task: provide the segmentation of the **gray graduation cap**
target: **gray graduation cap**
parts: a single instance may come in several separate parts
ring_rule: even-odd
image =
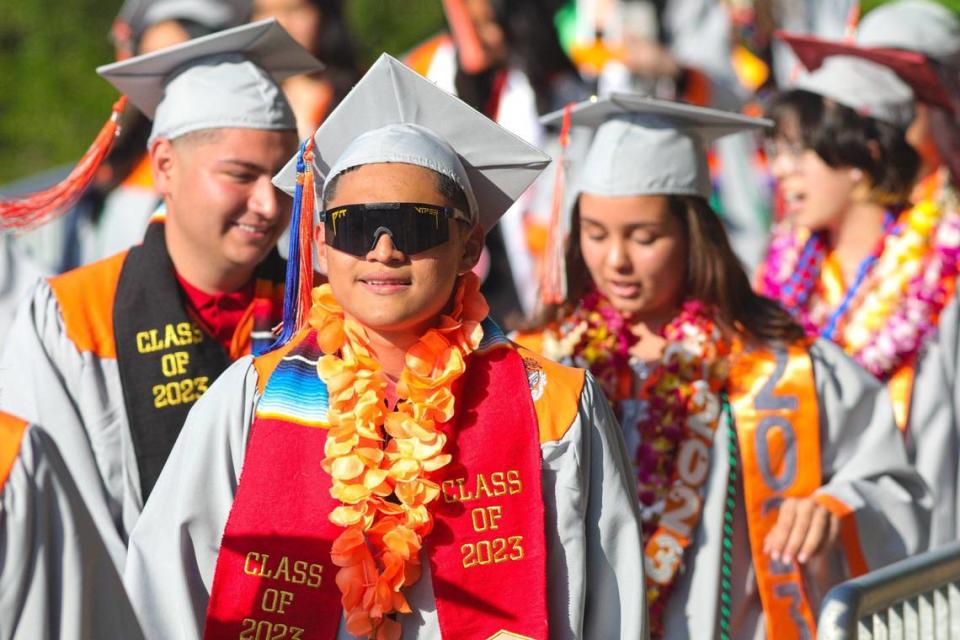
[[[859,45],[869,47],[892,48],[919,52],[941,63],[960,66],[960,20],[955,13],[940,4],[927,0],[898,0],[877,7],[865,15],[859,26],[856,38]]]
[[[733,113],[651,98],[634,94],[615,93],[602,99],[593,98],[575,105],[571,110],[571,125],[596,128],[596,134],[574,182],[577,193],[585,192],[605,196],[664,195],[688,195],[709,198],[712,190],[707,159],[707,146],[720,137],[748,130],[771,126],[773,122]],[[565,116],[563,110],[542,117],[543,124],[559,124]]]
[[[350,168],[367,164],[396,162],[426,167],[451,178],[463,188],[469,202],[472,216],[488,232],[550,162],[549,156],[505,129],[457,98],[447,93],[388,54],[383,54],[314,134],[314,174],[324,188],[334,176]],[[274,185],[290,194],[294,193],[297,177],[295,156],[274,178]],[[323,191],[318,183],[317,195]]]
[[[198,24],[213,32],[242,25],[249,21],[252,11],[252,0],[125,0],[115,20],[127,25],[133,37],[137,40],[151,26],[170,20],[188,20]]]
[[[278,82],[290,76],[321,70],[324,66],[284,30],[275,19],[268,19],[195,39],[160,51],[99,67],[97,72],[128,97],[130,101],[155,122],[149,141],[159,138],[173,139],[191,132],[214,128],[242,128],[275,130],[296,128],[294,116]]]
[[[827,58],[819,68],[799,78],[794,86],[828,98],[852,109],[863,115],[901,127],[906,127],[913,121],[915,95],[909,86],[900,79],[891,68],[858,57],[838,55]]]

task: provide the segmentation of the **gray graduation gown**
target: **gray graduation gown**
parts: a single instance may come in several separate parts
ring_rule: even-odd
[[[894,423],[891,405],[885,389],[837,346],[821,339],[810,348],[820,413],[822,487],[819,491],[830,495],[854,510],[862,553],[871,570],[926,549],[928,540],[931,503],[930,492],[908,461],[903,440]],[[672,640],[719,638],[718,628],[722,521],[728,469],[727,455],[713,455],[700,526],[685,556],[686,573],[679,579],[665,613],[666,637]],[[731,638],[765,638],[764,616],[752,566],[742,484],[738,481],[737,502],[734,515]],[[829,588],[848,577],[844,555],[839,549],[804,568],[805,586],[811,606],[816,607]],[[714,440],[714,452],[727,452],[727,429],[718,428]]]
[[[0,345],[2,345],[17,310],[22,300],[31,290],[35,284],[44,274],[43,270],[33,262],[17,244],[12,236],[4,233],[0,235]]]
[[[561,440],[541,445],[545,513],[551,638],[646,638],[644,582],[635,483],[617,423],[596,382],[588,374],[575,421]],[[257,372],[248,356],[238,361],[222,375],[194,407],[132,535],[124,580],[148,637],[160,640],[201,638],[221,539],[234,497],[257,400]],[[428,563],[423,562],[424,576],[406,592],[413,613],[403,616],[403,639],[440,639],[440,633]],[[352,638],[341,625],[338,639]]]
[[[958,507],[960,475],[960,426],[957,415],[957,408],[960,404],[960,381],[957,376],[960,363],[960,297],[956,296],[941,313],[937,335],[923,346],[918,359],[908,418],[909,427],[906,434],[908,455],[934,493],[934,506],[931,527],[930,546],[935,547],[955,540],[960,532],[960,511]]]
[[[0,640],[36,640],[45,638],[76,639],[113,639],[136,640],[142,635],[114,565],[53,441],[38,427],[30,426],[24,434],[18,456],[0,493]]]
[[[48,282],[43,280],[19,310],[0,356],[0,408],[33,422],[44,425],[64,455],[69,470],[121,573],[127,537],[142,508],[139,474],[129,428],[116,358],[101,357],[90,351],[80,351],[67,334],[59,304]]]

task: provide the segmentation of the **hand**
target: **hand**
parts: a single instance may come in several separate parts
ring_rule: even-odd
[[[628,38],[625,43],[626,53],[626,58],[624,62],[631,72],[641,76],[653,78],[670,77],[676,78],[682,69],[669,50],[653,40],[644,38]]]
[[[780,507],[777,522],[764,541],[764,553],[770,556],[773,560],[789,564],[795,557],[800,564],[804,564],[813,556],[832,548],[838,538],[840,527],[840,519],[812,498],[786,498]]]

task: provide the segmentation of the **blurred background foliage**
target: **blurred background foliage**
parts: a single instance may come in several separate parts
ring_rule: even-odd
[[[121,4],[121,0],[0,0],[0,185],[75,160],[84,152],[110,113],[111,106],[118,96],[113,88],[95,74],[94,67],[113,61],[113,49],[108,38],[110,26]],[[362,64],[369,65],[384,50],[397,56],[444,27],[442,4],[437,0],[347,0],[349,16]]]

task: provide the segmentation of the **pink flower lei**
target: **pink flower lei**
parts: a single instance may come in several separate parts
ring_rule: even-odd
[[[960,263],[960,215],[954,207],[948,209],[926,200],[902,213],[890,233],[886,234],[872,266],[836,318],[829,338],[841,345],[863,366],[881,380],[887,379],[912,358],[936,332],[940,312],[951,300]],[[810,336],[821,335],[831,311],[816,287],[827,246],[821,234],[812,234],[800,228],[782,228],[776,232],[762,270],[758,288],[761,294],[779,301],[801,324]]]

